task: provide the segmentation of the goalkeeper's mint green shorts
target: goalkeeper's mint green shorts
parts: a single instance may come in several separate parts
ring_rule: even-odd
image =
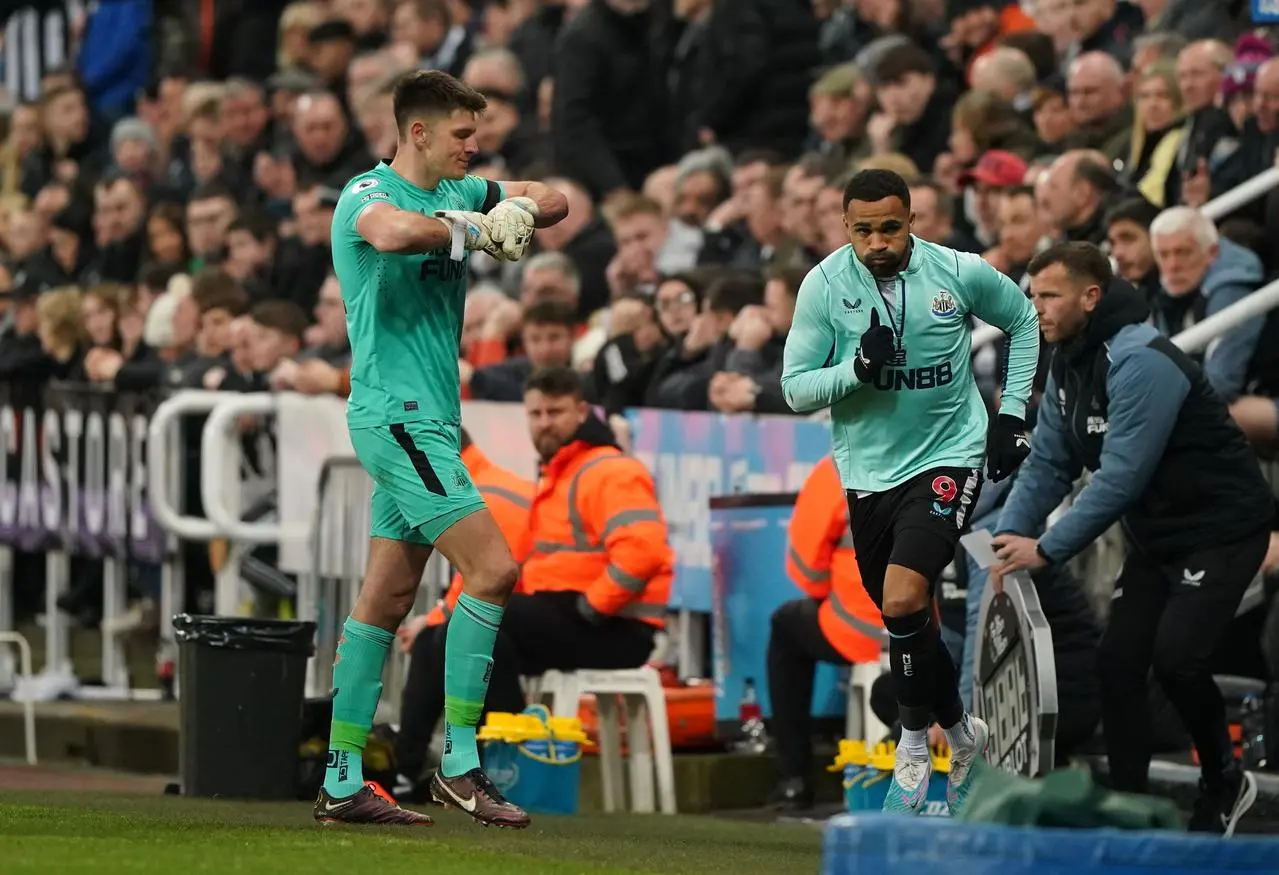
[[[460,457],[460,430],[458,426],[430,420],[416,422],[351,429],[350,436],[357,458],[375,483],[371,501],[371,537],[430,545],[456,522],[486,507]]]

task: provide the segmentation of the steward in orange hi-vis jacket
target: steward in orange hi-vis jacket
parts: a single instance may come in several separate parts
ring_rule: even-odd
[[[853,548],[849,527],[846,497],[832,458],[827,456],[815,466],[799,492],[789,526],[786,568],[790,579],[811,598],[819,601],[818,624],[826,640],[850,663],[878,661],[881,653],[884,627],[880,612],[864,589]]]
[[[768,676],[780,777],[772,802],[782,807],[804,808],[812,805],[812,791],[807,782],[811,761],[811,703],[817,663],[879,662],[883,645],[883,623],[879,612],[863,587],[852,544],[845,494],[832,458],[828,456],[816,465],[798,494],[789,527],[786,567],[790,579],[809,596],[785,603],[772,615],[768,654]]]
[[[652,476],[641,463],[620,451],[608,426],[595,416],[583,398],[580,376],[572,369],[555,367],[537,370],[526,383],[524,404],[533,443],[543,463],[532,503],[526,544],[520,545],[522,591],[509,599],[499,634],[490,686],[518,695],[520,675],[539,674],[549,669],[621,669],[642,666],[652,654],[655,634],[663,626],[673,573],[673,556]]]
[[[462,576],[455,572],[446,595],[434,606],[418,629],[411,644],[411,658],[402,696],[400,729],[396,741],[397,765],[404,774],[411,776],[409,784],[413,784],[424,770],[430,741],[444,709],[444,634],[438,630],[448,619],[462,590]],[[533,483],[494,463],[473,442],[464,428],[461,433],[461,459],[511,550],[517,562],[523,559],[521,548],[525,538],[534,487]],[[414,787],[400,787],[402,795],[414,796]],[[518,582],[514,592],[521,591]]]

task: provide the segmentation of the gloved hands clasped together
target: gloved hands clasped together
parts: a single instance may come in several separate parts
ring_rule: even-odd
[[[435,211],[434,216],[450,225],[453,231],[452,260],[461,260],[465,251],[483,251],[501,261],[517,262],[524,257],[532,240],[538,211],[537,203],[528,197],[513,197],[500,202],[487,214],[472,211],[446,210]]]

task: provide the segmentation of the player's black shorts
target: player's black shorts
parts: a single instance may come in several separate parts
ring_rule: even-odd
[[[931,469],[889,490],[859,498],[854,491],[847,491],[850,524],[859,568],[865,588],[875,603],[882,608],[884,578],[888,564],[899,565],[917,572],[930,581],[930,591],[947,565],[952,561],[959,538],[964,532],[982,485],[982,474],[979,468],[947,468]]]

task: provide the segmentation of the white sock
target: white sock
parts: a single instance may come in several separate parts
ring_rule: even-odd
[[[975,729],[970,715],[966,711],[963,716],[954,726],[942,729],[951,749],[970,749],[976,746]]]
[[[913,757],[921,757],[929,755],[927,743],[928,733],[927,729],[911,730],[903,728],[899,748],[903,748]]]

